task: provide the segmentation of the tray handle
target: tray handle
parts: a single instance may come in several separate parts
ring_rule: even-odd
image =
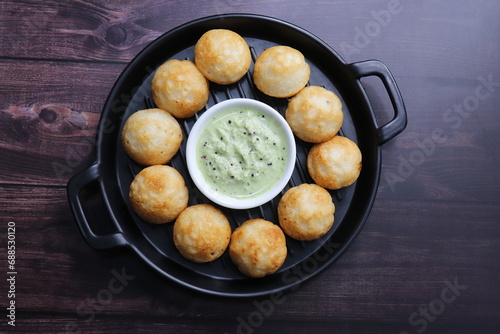
[[[99,250],[111,249],[119,247],[128,246],[128,242],[121,232],[103,235],[98,235],[93,232],[83,210],[79,196],[80,192],[86,187],[93,182],[98,181],[100,176],[99,165],[96,163],[89,167],[74,176],[69,180],[67,189],[69,201],[69,203],[78,227],[84,239],[89,246],[94,249]]]
[[[385,64],[377,60],[368,60],[350,64],[348,65],[355,79],[361,79],[362,77],[375,76],[379,77],[382,81],[387,91],[394,110],[394,118],[386,124],[379,127],[378,132],[379,139],[378,142],[380,146],[390,140],[400,133],[406,128],[407,122],[407,115],[406,110],[402,96],[393,76]]]

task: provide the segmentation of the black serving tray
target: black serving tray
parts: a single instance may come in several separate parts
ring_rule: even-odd
[[[376,60],[372,60],[348,64],[330,47],[314,35],[297,26],[274,18],[248,14],[228,14],[203,18],[182,25],[164,34],[151,43],[132,60],[115,83],[104,106],[98,129],[96,162],[69,180],[68,193],[70,205],[81,234],[90,247],[97,249],[129,247],[150,266],[170,280],[199,291],[224,296],[254,296],[272,293],[294,287],[323,270],[341,256],[352,243],[361,230],[369,214],[376,195],[380,176],[381,154],[380,146],[404,130],[407,122],[405,107],[401,95],[392,75],[384,64]],[[286,45],[300,50],[311,67],[310,85],[322,86],[336,93],[343,103],[344,121],[340,134],[349,138],[358,144],[363,156],[363,167],[359,179],[351,186],[331,192],[336,208],[334,227],[325,236],[313,241],[304,242],[287,238],[288,255],[284,264],[277,273],[260,279],[253,279],[243,276],[231,262],[227,253],[212,263],[198,264],[184,259],[174,246],[172,238],[173,224],[157,225],[144,222],[129,209],[128,189],[134,177],[144,167],[134,163],[125,153],[120,142],[121,129],[127,117],[138,110],[153,107],[150,85],[155,69],[169,59],[193,59],[194,45],[204,32],[216,28],[230,29],[240,34],[249,43],[254,61],[264,49],[277,45]],[[238,82],[227,87],[210,83],[211,96],[205,108],[194,116],[180,121],[185,138],[179,152],[169,164],[179,170],[185,179],[190,192],[189,204],[210,203],[195,186],[188,173],[185,158],[186,140],[192,127],[200,115],[209,107],[223,100],[240,97],[256,99],[269,104],[284,115],[288,100],[269,97],[259,92],[252,83],[253,62],[247,75]],[[277,223],[276,207],[282,194],[289,188],[300,184],[313,182],[307,172],[306,158],[311,145],[296,138],[297,146],[297,161],[295,170],[288,185],[279,196],[258,208],[247,210],[232,210],[220,208],[228,217],[234,229],[249,218],[263,218]],[[83,209],[79,194],[81,190],[96,182],[104,200],[103,204],[111,215],[111,221],[107,222],[116,232],[99,236],[93,231]],[[378,127],[371,105],[359,79],[369,76],[377,76],[382,80],[394,107],[394,118],[386,124]]]

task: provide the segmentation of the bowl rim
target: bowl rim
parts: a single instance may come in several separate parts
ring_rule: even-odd
[[[287,185],[294,171],[296,160],[296,145],[294,135],[286,120],[281,113],[269,105],[258,100],[247,98],[234,98],[219,102],[209,108],[197,119],[188,136],[186,147],[186,162],[188,171],[195,185],[201,193],[213,202],[229,209],[248,209],[258,207],[276,197]],[[202,131],[211,119],[226,111],[238,107],[246,107],[258,110],[266,115],[271,116],[278,124],[286,140],[288,147],[288,155],[284,171],[280,179],[270,189],[256,197],[239,199],[225,195],[212,189],[206,182],[197,166],[196,151],[196,145]]]

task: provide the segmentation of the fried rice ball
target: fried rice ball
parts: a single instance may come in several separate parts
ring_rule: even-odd
[[[195,63],[198,68],[209,81],[224,85],[234,83],[241,79],[247,72],[251,63],[251,55],[249,47],[245,40],[238,34],[233,31],[225,29],[214,29],[208,31],[202,35],[195,45],[194,51]]]
[[[325,188],[334,190],[349,186],[355,182],[359,176],[362,168],[362,156],[358,146],[351,140],[345,137],[339,136],[335,136],[328,141],[314,145],[308,153],[307,162],[307,168],[310,175],[316,184]]]
[[[230,240],[231,232],[230,224],[223,212],[211,205],[207,204],[201,204],[187,207],[176,219],[173,230],[173,238],[175,246],[179,251],[183,257],[194,262],[199,263],[210,262],[220,257],[227,248]]]
[[[310,67],[301,52],[293,48],[286,46],[274,46],[263,51],[258,57],[255,62],[253,76],[254,83],[259,90],[265,94],[273,97],[284,98],[293,96],[303,89],[309,80],[310,76]]]
[[[157,107],[165,110],[178,118],[187,118],[193,115],[202,109],[208,101],[209,95],[209,83],[193,62],[186,60],[182,60],[172,59],[161,65],[156,71],[153,77],[151,86],[153,99]]]
[[[280,200],[278,207],[278,217],[280,226],[287,235],[295,239],[308,241],[316,239],[326,234],[331,228],[334,222],[335,205],[329,192],[325,189],[315,184],[301,184],[301,185],[288,189]]]
[[[285,235],[279,226],[269,221],[262,219],[251,219],[246,221],[232,233],[231,240],[229,246],[229,254],[232,261],[237,267],[242,274],[253,278],[258,278],[275,273],[283,264],[287,255],[287,251]]]
[[[177,153],[180,147],[183,137],[182,131],[178,122],[172,115],[165,111],[160,109],[143,109],[132,114],[126,121],[122,130],[121,139],[123,148],[130,158],[139,164],[147,166],[164,164],[170,161],[173,156]]]
[[[303,89],[296,95],[290,99],[286,110],[285,117],[292,130],[297,137],[307,142],[318,143],[326,141],[336,135],[342,125],[343,121],[342,103],[336,94],[331,91],[319,86],[308,86]]]
[[[187,207],[189,196],[188,190],[182,176],[175,168],[165,165],[157,165],[147,167],[137,174],[130,186],[129,194],[130,204],[133,211],[141,218],[149,223],[160,224],[166,223],[174,221],[181,212]]]

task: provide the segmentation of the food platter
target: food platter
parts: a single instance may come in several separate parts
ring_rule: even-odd
[[[130,248],[149,266],[167,279],[198,291],[221,296],[245,297],[262,295],[298,287],[301,283],[321,272],[340,257],[354,241],[367,219],[376,195],[380,177],[381,159],[381,146],[404,130],[407,120],[403,100],[392,75],[384,64],[376,60],[348,64],[328,45],[312,34],[297,26],[274,18],[249,14],[227,14],[202,18],[182,25],[164,34],[151,43],[130,62],[114,85],[103,108],[97,134],[95,162],[72,178],[68,184],[68,198],[78,227],[87,244],[94,249]],[[336,93],[343,103],[344,121],[340,134],[356,142],[363,154],[363,169],[356,183],[348,187],[331,192],[336,208],[334,226],[326,235],[313,241],[299,241],[287,238],[288,256],[279,271],[267,277],[254,279],[243,276],[231,262],[227,253],[212,263],[198,264],[184,259],[175,248],[172,239],[173,224],[157,225],[144,222],[133,213],[128,204],[128,189],[135,175],[144,167],[136,164],[125,154],[120,142],[120,133],[125,119],[137,110],[153,107],[150,85],[155,69],[169,59],[193,59],[194,44],[204,32],[216,28],[230,29],[241,35],[250,47],[253,60],[264,50],[274,45],[285,45],[301,50],[311,68],[310,84],[322,86]],[[186,139],[197,119],[209,107],[224,100],[243,97],[262,101],[284,114],[288,99],[269,97],[259,92],[252,83],[252,65],[249,71],[239,82],[226,86],[210,83],[210,98],[205,108],[192,117],[179,121]],[[376,76],[380,78],[390,97],[394,111],[394,119],[383,125],[377,125],[374,113],[360,79],[368,76]],[[113,232],[102,234],[96,233],[83,208],[80,192],[96,182],[111,221],[104,222]],[[233,229],[249,218],[261,218],[277,222],[276,208],[281,195],[256,209],[240,210],[220,209],[228,216]],[[179,151],[169,164],[182,174],[190,191],[189,205],[204,203],[212,204],[196,187],[190,178],[186,164],[186,140],[184,140]],[[306,171],[306,156],[312,145],[297,139],[297,162],[290,181],[281,194],[288,188],[304,183],[314,183]]]

